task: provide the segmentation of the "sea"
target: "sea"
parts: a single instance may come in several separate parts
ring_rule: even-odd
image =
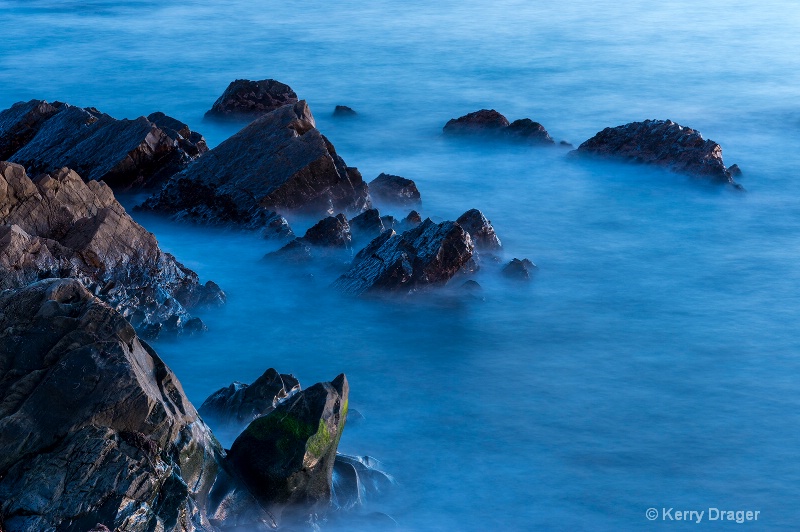
[[[351,388],[349,405],[364,417],[346,426],[339,451],[376,458],[396,483],[347,517],[312,524],[319,530],[384,529],[361,517],[377,512],[388,514],[403,531],[664,530],[797,530],[800,526],[800,200],[800,3],[788,1],[494,0],[343,0],[327,3],[227,0],[0,0],[0,109],[35,98],[93,107],[121,119],[162,111],[187,123],[214,147],[242,126],[206,123],[204,113],[233,79],[278,79],[308,102],[318,125],[350,167],[357,166],[368,181],[384,172],[412,178],[422,193],[422,217],[449,221],[476,207],[490,219],[503,244],[500,263],[486,259],[474,277],[483,290],[466,293],[455,282],[436,291],[392,298],[350,298],[329,287],[341,271],[327,263],[301,267],[260,260],[280,244],[249,233],[192,226],[131,212],[178,260],[227,291],[227,306],[198,312],[210,329],[206,335],[153,342],[195,405],[231,381],[252,382],[269,367],[295,375],[305,387],[346,374]],[[446,120],[484,108],[542,123],[554,138],[577,146],[603,128],[646,119],[672,119],[721,144],[725,163],[740,165],[745,193],[656,168],[570,159],[567,148],[455,140],[441,135]],[[500,275],[501,265],[513,258],[528,258],[539,266],[530,282],[513,282]],[[332,117],[334,105],[350,105],[359,115],[346,121]],[[674,519],[682,511],[704,512],[700,523]],[[299,235],[315,220],[288,218]],[[405,211],[383,207],[382,214],[405,215]]]

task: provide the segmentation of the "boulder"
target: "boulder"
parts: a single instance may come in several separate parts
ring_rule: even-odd
[[[537,266],[527,259],[523,259],[513,258],[502,270],[502,275],[508,278],[518,280],[529,280],[537,268]]]
[[[357,116],[357,112],[351,108],[347,106],[341,105],[336,105],[335,110],[334,108],[333,116],[339,118],[345,118]]]
[[[698,177],[706,178],[714,182],[736,185],[729,170],[725,167],[722,157],[722,149],[716,142],[704,139],[698,131],[680,125],[670,120],[645,120],[602,130],[570,153],[574,156],[588,156],[602,158],[610,158],[662,167],[672,171]]]
[[[520,119],[510,123],[506,117],[495,110],[484,109],[463,116],[457,119],[450,119],[443,128],[445,135],[458,136],[480,136],[525,142],[531,144],[542,144],[553,145],[554,141],[542,125],[528,118]]]
[[[419,205],[421,202],[420,194],[414,181],[400,176],[382,173],[369,183],[369,192],[371,197],[378,202],[403,206],[410,206]]]
[[[302,512],[328,506],[331,501],[332,474],[339,440],[343,430],[348,407],[349,388],[345,375],[341,374],[331,382],[316,384],[293,395],[277,405],[273,411],[253,421],[234,442],[228,454],[229,461],[264,506],[279,519],[286,510],[293,514],[300,506]]]
[[[476,249],[481,250],[499,250],[502,246],[491,223],[483,214],[479,209],[471,209],[463,214],[457,219],[457,223],[469,234]]]
[[[17,288],[43,278],[56,277],[73,277],[125,316],[140,330],[161,331],[163,323],[170,322],[179,331],[184,323],[191,323],[190,331],[203,330],[202,322],[192,321],[187,309],[224,303],[225,295],[214,282],[200,284],[197,274],[182,265],[171,255],[160,250],[154,236],[134,221],[117,201],[108,186],[98,181],[85,182],[74,172],[65,168],[51,174],[44,174],[31,181],[22,166],[0,161],[0,289]]]
[[[208,150],[203,136],[192,131],[184,124],[161,113],[130,120],[118,120],[93,108],[81,108],[58,102],[50,104],[40,99],[18,103],[0,113],[0,159],[20,163],[32,174],[56,171],[64,166],[76,170],[85,180],[102,180],[116,190],[155,187]]]
[[[338,212],[359,213],[370,206],[367,187],[357,169],[347,167],[330,142],[316,129],[313,117],[305,101],[286,105],[259,118],[209,152],[185,170],[173,176],[160,192],[145,202],[144,209],[168,214],[178,218],[216,225],[234,225],[246,228],[259,228],[272,223],[279,225],[285,223],[275,212],[300,212],[318,215],[328,215]]]
[[[301,262],[312,259],[316,252],[350,249],[352,239],[348,219],[341,213],[336,216],[327,217],[308,229],[303,237],[294,239],[281,248],[266,255],[264,259],[278,258],[297,262]]]
[[[216,101],[210,110],[206,112],[205,117],[211,119],[238,121],[249,121],[288,104],[295,104],[298,100],[297,94],[287,85],[272,79],[256,81],[239,79],[230,83],[228,87]]]
[[[380,215],[378,209],[372,208],[365,211],[349,220],[349,224],[352,238],[354,242],[369,242],[378,236],[386,230]]]
[[[385,494],[397,483],[391,475],[384,471],[383,465],[377,460],[368,456],[363,457],[338,454],[334,463],[333,476],[333,503],[335,507],[342,509],[350,509],[364,505],[369,499],[376,499]]]
[[[422,224],[399,235],[393,230],[386,231],[375,239],[356,255],[349,270],[334,282],[334,287],[347,294],[358,295],[375,292],[411,292],[425,287],[442,285],[459,272],[472,267],[473,243],[468,233],[457,222],[444,222],[437,224],[427,218]]]
[[[513,121],[505,131],[506,135],[510,138],[531,143],[550,144],[554,144],[554,141],[544,127],[539,123],[527,118]]]

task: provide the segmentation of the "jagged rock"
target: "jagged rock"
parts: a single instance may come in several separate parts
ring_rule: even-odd
[[[554,141],[541,123],[535,122],[528,118],[513,121],[505,131],[505,134],[511,138],[526,141],[531,143],[554,144]]]
[[[677,172],[699,177],[703,177],[717,182],[735,184],[729,171],[724,164],[720,145],[711,140],[705,140],[698,131],[682,126],[670,120],[645,120],[602,130],[593,137],[583,143],[574,151],[570,153],[576,156],[591,156],[605,158],[615,158],[631,162],[648,164],[662,167]]]
[[[520,119],[510,123],[506,117],[495,110],[484,109],[463,116],[457,119],[450,119],[443,128],[444,133],[450,135],[466,135],[473,136],[478,135],[527,142],[533,144],[554,144],[553,140],[542,125],[527,118]]]
[[[272,411],[278,403],[294,393],[300,390],[300,383],[293,375],[285,374],[279,374],[275,369],[270,368],[250,385],[238,382],[233,383],[215,392],[205,400],[199,409],[199,413],[208,424],[215,430],[224,429],[230,427],[240,430],[253,420]]]
[[[332,145],[315,127],[315,122],[305,100],[284,106],[257,119],[208,153],[182,172],[173,176],[160,193],[144,202],[144,209],[166,213],[179,218],[205,223],[256,228],[277,216],[274,212],[299,211],[321,215],[343,212],[360,212],[370,207],[367,187],[357,169],[347,167]]]
[[[45,530],[86,531],[100,522],[121,530],[143,532],[157,529],[171,531],[213,530],[204,512],[205,499],[223,465],[223,451],[186,398],[176,377],[149,346],[139,340],[127,320],[94,297],[76,280],[51,279],[0,293],[0,460],[0,511],[9,532],[36,532]]]
[[[419,205],[421,201],[420,194],[414,181],[400,176],[381,173],[379,176],[369,183],[369,192],[372,198],[383,203],[405,206]]]
[[[378,209],[373,208],[365,211],[349,220],[349,224],[353,241],[358,242],[371,241],[386,230],[380,215]]]
[[[201,286],[197,274],[177,262],[173,256],[161,251],[154,236],[131,219],[104,183],[95,181],[85,182],[74,172],[65,168],[50,175],[44,174],[31,181],[22,166],[0,161],[0,289],[21,287],[42,278],[55,277],[74,277],[125,316],[141,331],[153,326],[160,332],[162,323],[172,319],[173,326],[179,329],[190,318],[187,308],[225,303],[225,294],[211,281]],[[201,323],[193,322],[192,331],[203,327]]]
[[[361,457],[338,454],[334,463],[333,476],[333,505],[342,509],[349,509],[364,505],[367,500],[376,498],[387,493],[396,482],[392,476],[384,471],[381,463],[373,458],[368,456]]]
[[[281,403],[270,413],[253,421],[235,441],[228,454],[228,459],[253,493],[257,494],[260,502],[274,515],[293,512],[299,504],[303,511],[328,505],[331,500],[332,473],[338,444],[347,414],[349,388],[345,375],[341,374],[330,383],[319,383],[295,394]]]
[[[118,120],[93,108],[82,108],[59,102],[49,104],[41,99],[18,103],[0,113],[0,160],[8,160],[23,165],[33,174],[55,171],[65,166],[76,170],[85,180],[103,180],[115,190],[154,186],[162,183],[170,176],[207,151],[207,146],[202,136],[189,130],[185,125],[161,113],[153,113],[149,118],[141,117],[134,120]]]
[[[415,227],[422,223],[422,219],[420,213],[415,210],[412,210],[403,221],[406,227],[411,228]]]
[[[285,105],[297,103],[298,99],[297,94],[287,85],[272,79],[256,81],[239,79],[232,82],[205,115],[206,118],[239,121],[248,121],[268,113]]]
[[[412,210],[404,219],[398,219],[391,215],[386,215],[381,217],[381,220],[386,230],[393,229],[397,232],[401,233],[407,230],[415,228],[423,222],[420,214],[416,210]]]
[[[478,250],[496,250],[501,249],[502,245],[491,223],[483,214],[479,209],[471,209],[463,214],[457,219],[457,223],[463,227],[470,235],[473,243]]]
[[[507,278],[519,280],[528,280],[537,268],[529,259],[519,259],[515,258],[507,264],[503,269],[501,273]]]
[[[350,249],[352,239],[348,219],[341,213],[334,217],[329,216],[308,229],[303,237],[294,239],[281,248],[266,255],[264,259],[278,258],[297,262],[301,262],[312,259],[316,250],[322,249],[335,250]]]
[[[358,253],[352,263],[350,270],[336,280],[333,285],[344,293],[355,295],[379,291],[396,292],[408,292],[428,286],[442,285],[455,275],[472,264],[473,244],[469,235],[460,225],[454,222],[444,222],[437,224],[427,218],[422,224],[399,235],[392,230],[384,232]]]
[[[743,174],[738,164],[733,164],[727,169],[731,177],[732,178],[739,177]]]
[[[334,117],[342,118],[358,116],[357,115],[356,111],[351,108],[347,106],[340,105],[336,105],[333,114]]]

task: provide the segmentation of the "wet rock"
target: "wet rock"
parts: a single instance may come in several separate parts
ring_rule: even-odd
[[[383,465],[372,457],[366,456],[362,457],[338,454],[334,463],[333,476],[333,506],[343,509],[351,509],[363,505],[369,500],[374,500],[387,493],[396,483],[395,479],[383,470]]]
[[[351,108],[347,106],[341,105],[336,105],[333,114],[334,117],[341,118],[353,117],[357,116],[356,111]]]
[[[420,194],[414,181],[400,176],[381,173],[378,177],[369,183],[369,192],[372,198],[380,203],[384,203],[405,206],[419,205],[421,201]]]
[[[542,125],[528,118],[520,119],[510,123],[506,117],[495,110],[484,109],[463,116],[457,119],[452,119],[444,126],[443,131],[446,135],[463,136],[480,136],[519,141],[535,144],[554,144],[553,140]]]
[[[457,223],[463,227],[465,231],[469,233],[477,250],[499,250],[502,246],[501,242],[497,236],[491,223],[483,214],[479,209],[471,209],[463,214],[457,219]]]
[[[518,280],[529,280],[537,268],[529,259],[519,259],[515,258],[505,266],[502,271],[502,275],[508,278]]]
[[[287,85],[272,79],[256,81],[239,79],[232,82],[204,116],[207,118],[220,120],[241,121],[249,121],[268,113],[285,105],[298,102],[297,94]]]
[[[329,216],[308,229],[303,237],[294,239],[283,247],[266,255],[266,259],[278,258],[299,262],[307,261],[313,258],[315,253],[327,248],[331,250],[342,250],[350,248],[352,240],[349,223],[345,216],[341,213],[336,216]]]
[[[87,532],[112,532],[109,528],[102,524],[98,523],[91,529]]]
[[[228,455],[229,461],[264,506],[280,520],[281,514],[297,513],[307,515],[309,511],[329,505],[331,498],[332,475],[337,448],[347,414],[349,389],[346,377],[342,374],[329,383],[319,383],[299,392],[277,405],[272,412],[253,421],[232,445]]]
[[[392,230],[387,231],[375,239],[356,255],[349,270],[334,282],[334,287],[347,294],[358,295],[374,292],[409,292],[430,286],[442,285],[472,263],[473,245],[469,234],[456,222],[444,222],[437,224],[427,218],[422,224],[399,235]]]
[[[202,136],[189,130],[185,125],[161,113],[155,113],[148,118],[140,117],[134,120],[118,120],[93,108],[81,108],[58,102],[49,104],[41,99],[18,103],[0,113],[0,159],[20,163],[32,174],[56,171],[65,166],[75,170],[86,180],[102,180],[116,190],[154,187],[162,182],[208,150]]]
[[[415,210],[411,210],[403,222],[407,228],[413,228],[417,226],[422,223],[422,219],[420,213]]]
[[[560,146],[572,148],[573,146],[574,148],[573,144],[565,140],[561,140],[559,143]]]
[[[743,174],[738,164],[733,164],[727,169],[731,177],[732,178],[739,177]]]
[[[286,222],[274,212],[300,211],[308,214],[329,215],[338,212],[358,213],[370,207],[367,187],[357,169],[347,167],[330,142],[316,129],[313,117],[304,100],[295,104],[284,106],[257,119],[218,146],[182,172],[173,176],[160,193],[147,200],[143,209],[165,213],[177,218],[206,224],[231,225],[248,228],[258,228],[268,224],[280,225]]]
[[[21,287],[43,278],[58,277],[74,277],[96,295],[134,322],[139,331],[161,332],[161,323],[169,320],[178,330],[183,322],[192,321],[187,309],[224,303],[225,295],[214,282],[200,284],[197,274],[182,265],[171,255],[160,250],[154,236],[130,218],[104,182],[84,182],[75,172],[65,169],[30,180],[22,166],[0,161],[0,289]],[[194,331],[205,326],[195,321],[192,326]]]
[[[508,137],[531,143],[550,144],[554,144],[554,141],[541,123],[535,122],[528,118],[513,121],[504,132]]]
[[[730,171],[724,165],[721,146],[711,140],[705,140],[698,131],[682,126],[670,120],[645,120],[602,130],[571,153],[576,156],[590,156],[604,158],[613,158],[631,162],[653,165],[697,177],[703,177],[715,182],[735,184]]]
[[[380,215],[378,209],[373,208],[365,211],[349,220],[349,224],[353,242],[367,242],[372,240],[378,236],[386,230]]]

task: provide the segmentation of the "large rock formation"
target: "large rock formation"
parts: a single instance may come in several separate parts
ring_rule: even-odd
[[[724,165],[721,146],[714,141],[704,139],[698,131],[678,124],[669,120],[645,120],[611,128],[606,128],[582,144],[574,151],[569,153],[578,156],[589,156],[615,159],[658,166],[677,172],[699,177],[707,178],[715,182],[735,184],[730,172]]]
[[[353,295],[382,291],[395,292],[408,292],[425,287],[444,284],[457,273],[471,267],[474,247],[470,236],[458,223],[452,222],[435,223],[427,219],[418,226],[399,235],[393,230],[386,231],[376,238],[356,255],[349,270],[334,282],[334,286],[345,293]]]
[[[71,167],[87,180],[103,180],[115,190],[156,186],[208,150],[202,136],[192,131],[184,124],[161,113],[130,120],[118,120],[93,108],[82,108],[59,102],[50,104],[40,99],[18,103],[0,113],[0,159],[16,162],[26,167],[32,174],[55,171],[63,167]]]
[[[172,177],[160,193],[146,201],[143,208],[169,214],[178,218],[223,225],[231,224],[247,228],[263,227],[281,219],[275,212],[299,211],[321,215],[339,212],[360,212],[370,206],[367,187],[357,169],[347,167],[330,142],[316,129],[314,119],[305,101],[284,106],[255,120],[236,134],[212,150],[184,171]]]
[[[448,121],[442,130],[446,135],[457,136],[478,136],[519,141],[534,144],[554,144],[553,140],[542,125],[528,118],[520,119],[510,123],[506,117],[495,110],[483,109]]]
[[[372,198],[379,202],[404,206],[418,206],[421,202],[421,197],[418,188],[413,180],[399,176],[382,173],[369,183],[369,191]]]
[[[295,104],[298,100],[297,94],[287,85],[272,79],[254,81],[243,79],[239,79],[230,83],[228,87],[216,101],[210,110],[206,112],[205,117],[211,119],[237,121],[249,121],[288,104]]]
[[[203,329],[203,324],[196,318],[192,319],[186,309],[202,305],[224,303],[224,293],[212,282],[201,285],[196,274],[176,261],[173,256],[160,250],[154,236],[134,221],[115,199],[113,193],[103,182],[93,181],[86,183],[74,172],[65,168],[30,180],[22,166],[0,161],[0,289],[21,287],[42,278],[59,277],[74,277],[130,320],[134,326],[152,335],[157,334],[163,325],[176,331],[186,326],[193,330]]]

